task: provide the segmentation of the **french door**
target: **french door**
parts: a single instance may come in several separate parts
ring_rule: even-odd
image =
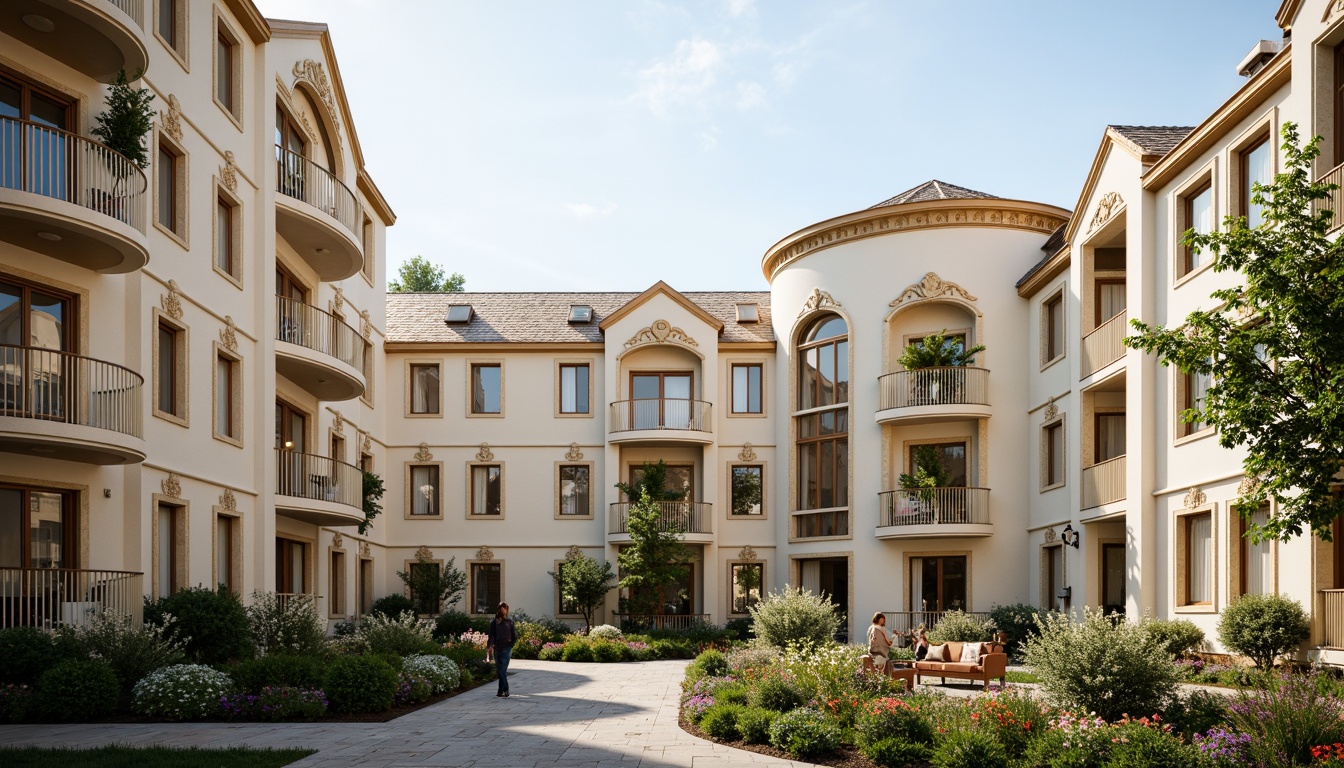
[[[683,372],[673,373],[632,373],[631,378],[631,389],[633,404],[633,429],[687,429],[691,428],[693,379],[692,374]]]

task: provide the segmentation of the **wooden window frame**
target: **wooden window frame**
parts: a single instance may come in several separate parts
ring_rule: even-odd
[[[590,418],[594,417],[593,399],[594,390],[593,381],[593,366],[591,360],[557,360],[556,365],[556,390],[555,416],[562,418]],[[584,393],[586,402],[586,410],[564,411],[564,376],[566,368],[586,368],[587,387]],[[576,404],[578,394],[576,388]]]
[[[1210,268],[1215,260],[1213,253],[1201,254],[1206,260],[1197,266],[1193,264],[1194,250],[1181,241],[1184,234],[1194,226],[1193,209],[1194,200],[1205,193],[1209,194],[1209,202],[1211,213],[1211,231],[1217,231],[1219,227],[1218,211],[1220,203],[1217,185],[1217,161],[1213,160],[1193,174],[1174,194],[1176,202],[1174,218],[1176,222],[1173,233],[1172,248],[1174,267],[1173,287],[1179,287]]]
[[[356,557],[356,591],[355,614],[361,617],[369,614],[374,600],[375,588],[374,558],[362,555]],[[367,562],[369,573],[365,574],[364,569]]]
[[[1184,422],[1180,416],[1184,411],[1192,407],[1193,401],[1194,377],[1201,374],[1173,368],[1175,375],[1175,402],[1178,407],[1174,410],[1175,446],[1216,433],[1214,425],[1195,422]],[[1209,387],[1212,387],[1212,375],[1209,374]]]
[[[556,618],[581,618],[582,614],[579,610],[569,611],[565,611],[566,605],[557,579],[552,579],[555,586],[555,614]],[[567,558],[566,560],[555,560],[553,572],[559,576],[563,568],[568,562]]]
[[[1042,601],[1041,610],[1046,611],[1054,611],[1056,604],[1056,595],[1059,587],[1064,585],[1059,581],[1066,580],[1067,566],[1067,550],[1061,540],[1041,545],[1041,597]],[[1054,568],[1056,554],[1058,554],[1060,567],[1057,573]]]
[[[757,596],[755,604],[748,602],[747,607],[758,604],[767,592],[766,571],[766,562],[759,560],[732,560],[727,563],[728,569],[728,612],[730,616],[744,616],[749,615],[749,610],[738,611],[735,604],[736,578],[736,571],[740,568],[755,568],[759,570],[761,575],[760,584],[756,589]],[[745,598],[750,601],[750,592]]]
[[[765,367],[762,362],[730,362],[729,367],[729,390],[730,414],[736,416],[765,416],[765,396],[766,386],[764,373]],[[748,369],[747,379],[748,383],[747,404],[747,410],[741,411],[736,409],[736,395],[737,391],[736,374],[738,368]],[[753,367],[757,372],[758,387],[756,392],[757,404],[756,410],[751,410],[750,371]]]
[[[505,414],[505,368],[503,360],[469,360],[467,366],[466,414],[467,418],[503,418]],[[499,410],[494,412],[475,410],[475,395],[478,370],[491,367],[497,368],[499,372]]]
[[[555,461],[555,473],[554,478],[555,500],[554,519],[561,520],[589,520],[594,519],[596,502],[593,485],[594,462],[570,461]],[[586,514],[563,514],[563,497],[561,485],[565,468],[585,468],[589,474],[588,507]]]
[[[241,448],[244,443],[244,414],[243,357],[216,342],[213,346],[214,352],[212,359],[212,407],[211,418],[213,438]],[[226,433],[219,431],[219,400],[221,396],[226,397],[228,406],[228,418],[230,431]],[[227,361],[229,365],[229,381],[220,383],[220,361]]]
[[[944,602],[942,595],[944,586],[943,565],[945,560],[952,558],[962,558],[965,562],[965,576],[966,604],[959,609],[970,612],[974,594],[972,580],[972,557],[971,552],[907,552],[904,557],[907,603],[911,611],[942,611],[953,610],[952,608],[930,609],[916,608],[916,597],[913,592],[913,580],[910,575],[914,559],[928,560],[933,559],[939,561],[937,578],[939,598],[940,603]]]
[[[1068,469],[1067,434],[1064,416],[1061,414],[1054,419],[1044,422],[1040,429],[1040,493],[1067,486]],[[1052,429],[1060,429],[1060,478],[1051,478],[1052,458],[1053,453],[1050,436]]]
[[[214,18],[214,35],[212,41],[212,59],[211,76],[213,101],[241,132],[244,113],[244,63],[243,37],[236,33],[216,7]],[[228,53],[227,72],[228,88],[227,99],[221,97],[219,86],[220,82],[220,46],[221,42]]]
[[[466,501],[467,505],[465,517],[469,520],[504,520],[506,516],[505,470],[504,461],[473,461],[467,463]],[[486,468],[488,481],[488,468],[497,468],[498,476],[499,510],[498,514],[475,514],[475,497],[474,476],[477,468]]]
[[[1100,440],[1101,432],[1100,428],[1103,419],[1109,417],[1127,417],[1127,412],[1123,410],[1108,410],[1104,411],[1094,411],[1093,418],[1093,455],[1092,460],[1094,465],[1107,461],[1126,456],[1128,447],[1126,443],[1126,452],[1106,459],[1101,458],[1102,444]]]
[[[346,594],[348,581],[346,553],[343,548],[328,547],[328,577],[327,581],[328,593],[328,619],[343,619],[347,617]]]
[[[766,501],[768,492],[766,466],[766,462],[762,461],[743,462],[742,460],[728,463],[728,518],[735,520],[763,520],[768,518],[767,506]],[[755,514],[741,514],[734,512],[733,495],[733,479],[738,468],[754,468],[758,470],[761,478],[761,498],[759,504],[760,512]]]
[[[212,269],[238,289],[243,290],[243,269],[244,261],[242,252],[243,228],[243,218],[242,199],[216,180],[216,206],[212,224]],[[221,208],[228,208],[227,270],[220,267],[220,238],[219,233]]]
[[[1067,348],[1066,320],[1064,292],[1061,288],[1041,302],[1041,364],[1042,368],[1046,367],[1065,357]],[[1051,312],[1052,305],[1058,307],[1058,322],[1059,326],[1058,347],[1053,357],[1050,353],[1056,338],[1052,335]]]
[[[184,427],[189,427],[189,398],[190,389],[189,382],[190,360],[189,327],[156,307],[151,311],[155,330],[151,350],[154,386],[152,396],[152,411],[154,416]],[[171,408],[164,409],[159,397],[160,357],[160,327],[173,330],[174,356],[173,363],[174,371],[174,401]]]
[[[189,54],[190,4],[189,0],[169,0],[172,6],[173,16],[172,23],[174,40],[168,40],[161,35],[160,6],[158,2],[154,2],[154,15],[153,34],[184,70],[189,72]]]
[[[292,576],[293,572],[289,567],[289,558],[277,558],[275,571],[276,579],[277,594],[295,594],[311,596],[316,600],[319,596],[317,590],[314,557],[315,542],[313,540],[286,533],[277,532],[274,538],[276,547],[300,547],[303,554],[303,592],[290,592],[279,589],[282,580],[287,574]]]
[[[154,207],[152,219],[155,227],[183,248],[189,250],[189,185],[190,181],[188,153],[182,145],[162,130],[156,129],[154,160]],[[169,217],[172,221],[171,226],[165,225],[161,219],[159,207],[165,192],[162,188],[159,164],[164,153],[172,158],[172,179],[173,189],[167,192],[171,208]]]
[[[211,550],[212,554],[211,565],[212,580],[217,584],[220,567],[218,560],[219,550],[219,522],[228,520],[230,540],[225,548],[230,561],[225,566],[230,580],[226,587],[235,594],[240,595],[243,577],[243,547],[242,516],[235,510],[215,506],[212,510],[214,517],[211,538]]]
[[[1249,157],[1255,151],[1266,145],[1270,145],[1271,158],[1275,155],[1270,132],[1264,132],[1236,151],[1238,187],[1237,202],[1237,215],[1243,217],[1249,217],[1251,202],[1251,198],[1254,193],[1250,176]],[[1272,165],[1277,166],[1277,162]]]
[[[479,616],[493,616],[496,608],[492,608],[487,612],[476,612],[475,598],[476,574],[478,566],[497,566],[499,570],[499,588],[498,599],[491,602],[497,603],[503,601],[506,593],[505,584],[505,572],[504,561],[499,559],[490,560],[467,560],[468,585],[465,599],[468,603],[465,607],[470,615]]]
[[[1102,317],[1101,296],[1101,288],[1105,285],[1118,285],[1125,286],[1127,281],[1125,277],[1104,277],[1093,279],[1093,288],[1094,329],[1099,327],[1108,321],[1118,316],[1127,310],[1122,310],[1109,317]]]
[[[1174,611],[1178,613],[1215,613],[1218,600],[1217,580],[1218,574],[1217,564],[1219,555],[1217,543],[1219,533],[1217,517],[1211,505],[1194,509],[1184,510],[1177,514],[1174,519],[1175,527],[1176,557],[1173,562],[1176,572],[1173,582],[1176,591]],[[1208,518],[1210,527],[1209,546],[1208,601],[1194,602],[1190,598],[1190,562],[1193,542],[1189,531],[1192,522],[1200,518]]]
[[[444,418],[444,364],[442,360],[424,359],[407,359],[404,364],[404,375],[406,384],[404,391],[404,406],[403,413],[406,418]],[[420,412],[414,410],[416,378],[416,369],[431,367],[438,369],[438,390],[436,394],[437,410]]]
[[[405,462],[404,467],[403,493],[404,505],[404,520],[444,520],[444,480],[443,461],[429,461],[427,462]],[[413,486],[413,468],[426,467],[433,468],[437,474],[437,483],[435,487],[435,514],[427,515],[413,514],[414,507],[413,502],[414,495],[419,489]]]
[[[151,494],[153,517],[151,535],[151,553],[150,594],[155,600],[166,596],[160,591],[160,553],[163,545],[159,523],[161,511],[166,508],[172,510],[171,529],[170,533],[173,538],[170,556],[170,581],[173,593],[190,585],[190,505],[188,501],[159,494]]]

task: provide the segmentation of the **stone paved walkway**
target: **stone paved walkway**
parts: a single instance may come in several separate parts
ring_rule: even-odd
[[[550,663],[515,660],[510,681],[513,696],[506,700],[495,699],[493,683],[386,723],[284,724],[165,724],[0,726],[0,744],[19,746],[56,746],[86,748],[110,744],[220,747],[233,746],[314,748],[319,752],[293,765],[303,768],[430,766],[537,768],[553,766],[726,768],[733,765],[774,766],[808,766],[745,751],[736,750],[691,736],[678,727],[679,684],[687,662],[669,661],[617,664]]]

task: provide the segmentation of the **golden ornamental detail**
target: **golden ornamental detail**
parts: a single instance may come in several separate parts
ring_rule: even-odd
[[[973,302],[977,301],[976,297],[970,294],[956,283],[942,280],[935,272],[929,272],[920,281],[906,288],[889,306],[896,307],[904,303],[943,298],[948,297]]]
[[[224,510],[231,511],[236,511],[237,507],[236,498],[232,490],[226,488],[219,498],[219,507]]]
[[[1205,493],[1197,486],[1192,486],[1182,501],[1185,509],[1196,509],[1205,505],[1207,498]]]
[[[745,561],[754,561],[758,559],[757,553],[751,545],[746,545],[738,552],[738,559]]]
[[[1052,396],[1049,400],[1044,410],[1044,420],[1048,422],[1058,417],[1059,409],[1055,402],[1055,398]]]
[[[339,532],[334,532],[332,542],[332,548],[337,549],[343,549],[343,535]]]
[[[359,547],[360,555],[363,557],[370,557],[370,544],[366,541],[361,541]]]
[[[693,348],[698,348],[698,342],[687,334],[683,329],[673,326],[670,322],[660,319],[638,332],[624,343],[624,348],[628,350],[640,346],[651,344],[677,344]]]
[[[361,333],[366,341],[370,340],[373,330],[373,326],[371,322],[369,310],[365,309],[360,312],[361,322]]]
[[[430,451],[427,443],[423,442],[419,445],[419,449],[416,454],[414,454],[413,459],[418,462],[427,462],[433,460],[433,455]]]
[[[754,461],[758,458],[751,443],[747,442],[743,446],[738,455],[738,459],[745,462]]]
[[[184,314],[178,285],[175,280],[171,279],[167,282],[168,293],[161,297],[161,307],[170,317],[176,320],[180,320]]]
[[[1051,527],[1046,529],[1044,537],[1045,543],[1050,544],[1058,541],[1058,535],[1053,527]]]
[[[1262,484],[1261,478],[1254,476],[1247,476],[1241,480],[1237,488],[1237,493],[1239,497],[1244,497],[1256,493]]]
[[[797,316],[800,318],[810,313],[829,307],[839,308],[842,305],[832,297],[829,293],[818,288],[814,288],[814,290],[805,302],[803,307]]]
[[[181,105],[175,94],[169,94],[167,98],[168,108],[166,112],[160,110],[160,129],[179,142],[183,137]]]
[[[181,498],[182,488],[180,480],[175,473],[170,472],[167,478],[161,480],[161,487],[162,495],[171,498]]]
[[[1107,222],[1124,207],[1124,201],[1117,192],[1108,192],[1101,197],[1092,218],[1089,223],[1087,231],[1089,234]]]
[[[566,560],[575,560],[583,557],[583,551],[576,545],[571,545],[567,551],[566,556]]]
[[[372,443],[371,434],[366,433],[363,438],[363,441],[361,447],[361,452],[367,455],[371,455],[372,451]]]
[[[335,138],[339,145],[341,141],[340,122],[339,112],[335,104],[334,93],[323,64],[311,59],[305,59],[296,63],[292,71],[296,85],[301,82],[305,82],[309,84],[327,108],[335,130]]]
[[[475,458],[479,461],[485,462],[494,460],[494,455],[488,444],[489,443],[482,442]]]
[[[221,182],[226,188],[232,192],[237,192],[238,180],[236,161],[235,156],[232,150],[226,150],[224,154],[225,160],[225,164],[220,167],[220,176]]]
[[[342,415],[339,411],[335,411],[332,431],[336,436],[344,436],[344,425],[345,421]]]
[[[339,286],[334,287],[334,296],[332,302],[333,311],[339,312],[343,309],[345,302],[345,298],[343,294],[343,289]]]
[[[579,443],[573,441],[565,455],[565,459],[568,461],[574,462],[582,460],[584,456],[580,448]]]
[[[224,317],[226,327],[220,330],[220,337],[222,342],[227,349],[232,352],[236,352],[238,348],[238,343],[235,324],[230,314]]]
[[[476,552],[476,559],[482,561],[488,562],[493,560],[494,554],[491,548],[487,545],[482,545]]]

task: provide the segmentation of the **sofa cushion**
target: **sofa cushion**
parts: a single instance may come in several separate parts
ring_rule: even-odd
[[[973,664],[977,663],[982,653],[982,645],[975,643],[965,643],[961,653],[957,660],[964,663],[969,663]]]
[[[977,664],[961,662],[949,662],[942,665],[942,672],[951,673],[968,673],[975,674],[981,672],[982,668]]]
[[[947,661],[956,661],[960,658],[964,644],[964,643],[952,641],[947,643]]]
[[[931,645],[926,656],[926,661],[931,662],[943,662],[948,660],[948,649],[947,645]]]

